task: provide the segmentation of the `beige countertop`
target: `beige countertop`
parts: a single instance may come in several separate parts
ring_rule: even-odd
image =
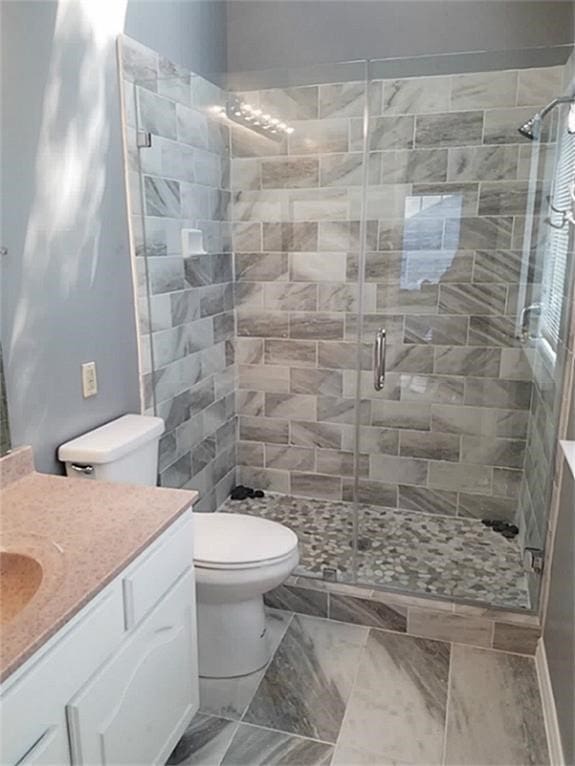
[[[197,498],[197,493],[190,491],[102,482],[25,472],[21,479],[12,475],[0,493],[0,549],[31,555],[42,564],[43,578],[39,589],[24,609],[0,629],[0,681],[4,679],[25,661],[189,507]],[[32,463],[21,456],[18,461],[29,469]],[[1,466],[5,476],[10,473],[6,466]]]

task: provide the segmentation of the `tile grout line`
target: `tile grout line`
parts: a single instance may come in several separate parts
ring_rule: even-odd
[[[449,659],[449,666],[448,673],[445,716],[442,749],[441,762],[442,766],[446,765],[447,746],[449,715],[451,700],[451,692],[454,658],[453,659],[454,649],[454,644],[450,642]]]
[[[289,738],[295,738],[317,743],[335,748],[335,744],[327,741],[316,738],[284,731],[259,724],[255,724],[250,722],[238,722],[238,725],[247,726],[257,729],[267,731],[285,736]]]
[[[338,734],[336,738],[336,742],[334,744],[334,756],[337,749],[340,744],[340,740],[349,709],[350,703],[354,693],[357,687],[357,683],[362,660],[367,649],[367,645],[370,636],[371,628],[367,628],[366,637],[362,645],[357,664],[353,680],[351,685],[349,694],[345,704],[344,714],[340,723]]]

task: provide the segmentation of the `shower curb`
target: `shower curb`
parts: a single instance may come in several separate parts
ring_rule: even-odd
[[[409,635],[464,644],[532,656],[536,653],[541,631],[537,616],[492,608],[425,598],[302,577],[290,577],[286,583],[265,595],[265,602],[268,607],[401,633]]]

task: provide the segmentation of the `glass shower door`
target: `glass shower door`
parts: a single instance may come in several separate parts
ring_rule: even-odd
[[[559,422],[568,328],[572,309],[568,297],[572,294],[574,273],[574,232],[573,214],[575,199],[575,132],[569,130],[569,117],[573,122],[573,106],[559,105],[541,120],[537,118],[534,123],[529,172],[529,194],[522,252],[522,277],[519,291],[516,322],[516,331],[527,361],[532,387],[532,391],[524,470],[521,484],[517,514],[521,528],[522,543],[529,568],[528,583],[531,605],[537,607],[540,584],[540,573],[544,559],[553,486],[556,444],[559,437]]]

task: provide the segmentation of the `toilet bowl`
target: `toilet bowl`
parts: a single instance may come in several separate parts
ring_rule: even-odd
[[[228,677],[248,674],[264,666],[269,659],[270,653],[262,595],[282,583],[296,566],[299,559],[296,534],[280,524],[254,516],[224,513],[194,513],[194,548],[200,676]],[[59,446],[58,457],[65,463],[67,476],[76,478],[148,485],[155,485],[158,465],[158,442],[164,430],[164,421],[156,417],[128,414]]]
[[[245,675],[262,668],[269,660],[271,652],[264,611],[263,594],[280,585],[296,567],[299,560],[298,543],[296,534],[282,525],[259,517],[232,513],[194,513],[194,558],[197,602],[199,658],[199,674],[204,677],[229,677]]]

